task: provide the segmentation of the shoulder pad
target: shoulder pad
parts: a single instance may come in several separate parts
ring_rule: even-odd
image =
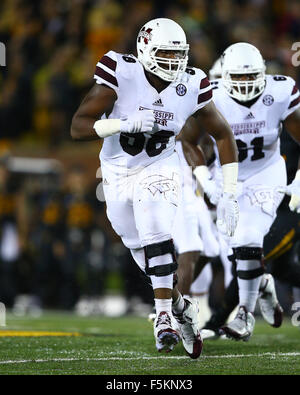
[[[187,67],[185,73],[185,77],[187,78],[187,82],[197,91],[199,91],[199,89],[204,89],[211,85],[210,84],[210,83],[207,76],[204,71],[198,68],[194,67]]]
[[[187,81],[192,91],[195,95],[195,107],[193,113],[200,109],[210,102],[212,98],[212,88],[209,80],[207,76],[204,71],[198,68],[192,67],[188,67],[186,71],[185,75],[187,76]]]
[[[128,63],[136,63],[137,61],[136,57],[134,55],[130,54],[126,54],[122,55],[123,62],[124,61]]]
[[[283,75],[266,75],[267,87],[267,88],[274,96],[277,102],[283,102],[287,100],[292,94],[294,87],[295,89],[296,83],[293,78]]]
[[[137,58],[132,54],[123,54],[117,53],[117,59],[118,63],[117,72],[122,78],[126,80],[131,79],[136,77],[136,69],[137,67],[141,67],[141,65]]]
[[[95,73],[94,77],[97,83],[107,85],[115,90],[119,87],[119,83],[118,79],[121,77],[127,79],[132,78],[135,73],[135,67],[131,67],[138,64],[137,58],[133,55],[129,54],[124,54],[118,53],[114,51],[109,51],[101,58],[97,64]]]
[[[102,84],[106,85],[115,90],[119,87],[116,74],[117,66],[117,53],[113,51],[110,51],[104,55],[98,62],[95,69],[94,78],[98,84]]]
[[[214,80],[210,80],[210,83],[213,90],[216,89],[218,89],[220,87],[220,83],[221,79],[216,79]]]

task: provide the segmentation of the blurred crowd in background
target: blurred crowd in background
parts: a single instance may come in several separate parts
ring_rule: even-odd
[[[105,0],[2,0],[0,6],[0,41],[6,45],[7,53],[7,67],[1,68],[0,128],[2,137],[13,139],[25,138],[57,145],[70,138],[69,133],[70,120],[78,104],[93,83],[92,78],[96,63],[103,54],[111,49],[125,53],[135,53],[136,36],[141,26],[147,21],[156,17],[168,17],[178,22],[185,29],[190,46],[190,64],[202,68],[206,73],[213,63],[231,43],[242,41],[250,42],[259,48],[267,62],[271,72],[287,74],[299,81],[300,75],[299,69],[291,65],[292,43],[300,39],[300,5],[298,0],[174,0],[154,1],[132,0],[127,1]]]
[[[296,0],[170,0],[158,1],[128,0],[1,0],[0,5],[0,41],[6,45],[6,67],[0,67],[0,300],[8,306],[15,305],[17,295],[30,294],[36,297],[36,305],[68,309],[73,308],[82,295],[103,295],[108,288],[121,288],[129,299],[137,294],[146,303],[151,303],[152,293],[139,292],[140,274],[132,268],[132,258],[111,229],[105,214],[105,204],[98,201],[95,192],[99,180],[94,176],[99,165],[95,152],[100,150],[100,144],[90,154],[92,166],[86,166],[87,152],[83,159],[70,136],[70,121],[78,105],[92,85],[95,66],[104,53],[112,49],[124,53],[135,53],[136,37],[141,26],[149,20],[158,17],[168,17],[178,22],[184,28],[191,49],[189,63],[208,72],[214,62],[230,44],[240,41],[252,43],[260,49],[270,73],[290,75],[300,84],[300,68],[292,64],[292,44],[300,40],[300,2]],[[49,162],[43,172],[39,168],[40,162],[32,162],[27,170],[23,162],[15,163],[14,159],[22,154],[23,145],[32,157],[41,157],[50,149],[54,159],[57,152],[67,152],[74,162],[65,162],[66,155],[62,154],[56,166]],[[114,272],[122,274],[122,280],[114,276]]]

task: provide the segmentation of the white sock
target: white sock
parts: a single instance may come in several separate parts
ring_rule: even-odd
[[[156,314],[157,316],[161,313],[160,312],[164,311],[170,314],[171,314],[172,304],[172,298],[168,299],[156,299],[156,298],[154,299],[155,303]]]
[[[255,309],[257,299],[259,295],[259,288],[262,276],[257,277],[257,278],[249,280],[238,279],[239,295],[239,305],[241,306],[245,306],[248,312],[249,312],[253,313]]]

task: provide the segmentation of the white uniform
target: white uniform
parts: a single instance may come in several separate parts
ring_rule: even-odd
[[[196,197],[196,181],[192,174],[192,168],[188,165],[183,152],[181,141],[176,141],[176,150],[179,156],[183,174],[182,183],[182,200],[177,211],[173,232],[173,237],[176,248],[179,254],[194,251],[199,251],[203,255],[210,257],[215,257],[219,255],[219,246],[213,230],[214,225],[212,221],[211,215],[202,197]]]
[[[95,75],[96,82],[114,89],[118,97],[108,118],[125,118],[133,113],[147,109],[155,110],[155,125],[152,133],[118,134],[105,138],[100,155],[104,192],[107,205],[107,214],[115,231],[119,234],[126,246],[131,249],[137,249],[153,243],[157,243],[171,238],[171,232],[176,211],[180,198],[181,180],[181,173],[178,155],[175,150],[175,138],[182,128],[189,116],[210,102],[212,95],[210,84],[205,74],[202,70],[195,68],[188,69],[181,82],[173,82],[159,94],[148,81],[141,63],[133,55],[123,55],[110,50],[97,64]]]
[[[231,240],[231,247],[248,246],[262,247],[264,238],[276,216],[276,211],[284,195],[279,193],[275,190],[275,186],[285,186],[287,181],[285,163],[280,154],[280,141],[279,136],[281,129],[281,122],[300,106],[300,95],[294,81],[291,77],[266,75],[266,85],[264,91],[251,107],[239,104],[227,94],[220,79],[213,82],[213,100],[218,110],[222,113],[232,128],[239,151],[238,200],[240,209],[239,221],[234,236]]]

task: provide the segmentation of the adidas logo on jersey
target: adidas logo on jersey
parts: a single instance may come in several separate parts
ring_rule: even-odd
[[[252,113],[251,111],[245,118],[246,120],[249,119],[254,119],[255,118],[253,114]]]
[[[154,102],[153,105],[159,106],[163,106],[163,104],[161,98],[160,98]]]

